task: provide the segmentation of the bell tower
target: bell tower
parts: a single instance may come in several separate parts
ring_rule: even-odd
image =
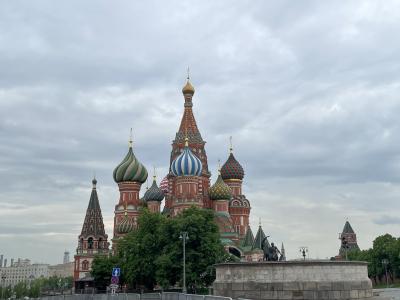
[[[74,257],[74,273],[75,289],[83,289],[81,280],[86,277],[90,277],[91,265],[93,260],[96,255],[109,255],[109,248],[108,237],[105,232],[104,225],[96,187],[98,181],[94,178],[92,181],[92,190],[84,221],[81,232],[78,238],[78,246],[76,250],[76,254]]]

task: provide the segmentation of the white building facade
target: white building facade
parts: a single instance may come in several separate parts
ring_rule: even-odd
[[[49,277],[49,264],[13,264],[13,266],[0,268],[0,273],[3,277],[4,274],[4,280],[1,281],[2,286],[14,286],[20,282],[29,282],[39,278],[45,278]]]

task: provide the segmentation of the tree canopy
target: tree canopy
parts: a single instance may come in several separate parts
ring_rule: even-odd
[[[164,215],[149,212],[146,208],[138,219],[138,228],[117,242],[117,253],[111,257],[101,257],[95,258],[92,268],[92,274],[95,278],[96,284],[100,282],[104,285],[107,272],[109,278],[113,266],[120,266],[122,275],[121,282],[133,288],[145,288],[150,290],[157,286],[166,288],[177,285],[182,286],[183,268],[183,242],[181,238],[181,232],[188,232],[188,237],[186,244],[186,280],[188,288],[192,290],[208,287],[213,281],[215,277],[213,265],[217,263],[230,260],[230,255],[226,253],[220,241],[219,231],[214,219],[214,212],[210,210],[200,209],[193,207],[184,211],[174,218],[169,218]]]
[[[382,263],[384,259],[388,261],[386,266],[388,273],[388,277],[391,282],[393,282],[395,278],[400,278],[400,239],[394,237],[389,234],[385,234],[376,238],[373,242],[373,247],[367,250],[355,251],[350,251],[347,257],[351,260],[356,260],[365,261],[369,262],[368,269],[369,277],[374,280],[375,284],[383,280],[384,280],[386,272],[384,263]]]
[[[14,295],[18,300],[26,296],[32,298],[37,298],[41,295],[46,294],[62,293],[65,291],[71,290],[72,286],[73,280],[72,276],[66,277],[62,277],[52,276],[48,278],[38,278],[31,281],[22,281],[18,283],[14,286],[0,287],[0,299],[2,294],[5,300]]]

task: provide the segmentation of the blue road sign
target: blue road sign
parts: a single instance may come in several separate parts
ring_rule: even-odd
[[[118,267],[114,267],[116,268],[113,268],[112,272],[112,276],[115,277],[119,277],[121,273],[120,268]]]

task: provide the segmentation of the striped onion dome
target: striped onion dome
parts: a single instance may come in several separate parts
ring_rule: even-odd
[[[146,191],[143,197],[143,200],[146,201],[157,201],[161,202],[162,201],[164,197],[164,193],[163,192],[157,185],[156,180],[154,175],[154,177],[153,182],[151,187]]]
[[[221,169],[221,173],[222,179],[226,180],[231,179],[237,179],[242,180],[244,176],[244,172],[243,168],[240,164],[235,158],[232,152],[231,152],[229,156],[227,161],[224,164]]]
[[[148,177],[148,173],[146,169],[143,164],[139,162],[139,161],[135,156],[132,149],[132,142],[130,141],[129,149],[127,154],[121,163],[114,169],[113,176],[114,180],[118,183],[123,182],[135,182],[144,183]]]
[[[167,177],[166,175],[160,183],[160,189],[164,192],[162,193],[167,194],[169,191],[169,182]]]
[[[130,232],[134,230],[135,226],[131,219],[128,216],[126,212],[124,217],[118,225],[117,223],[117,232],[120,234],[125,234]]]
[[[171,163],[171,169],[172,173],[176,176],[200,176],[202,171],[202,165],[201,161],[190,149],[188,145],[188,140],[186,137],[185,142],[185,146],[182,153]]]
[[[220,173],[216,181],[209,189],[209,195],[211,200],[230,200],[232,196],[232,192],[231,189],[223,180]]]

